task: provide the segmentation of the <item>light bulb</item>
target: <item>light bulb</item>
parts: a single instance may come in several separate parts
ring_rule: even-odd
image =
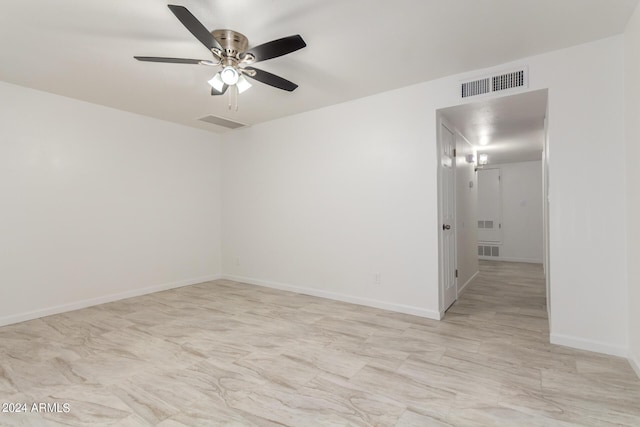
[[[223,89],[225,84],[220,75],[220,73],[216,73],[216,75],[211,79],[207,82],[217,91],[221,93]]]
[[[488,162],[488,155],[484,153],[478,155],[478,164],[481,165],[486,165]]]
[[[226,84],[229,85],[234,85],[238,82],[239,76],[239,74],[236,69],[230,66],[226,66],[220,73],[222,81]]]
[[[240,75],[237,82],[236,86],[238,90],[238,93],[242,93],[248,89],[252,86],[251,84],[244,76]]]

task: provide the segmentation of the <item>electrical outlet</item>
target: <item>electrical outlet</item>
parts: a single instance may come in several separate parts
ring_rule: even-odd
[[[241,258],[237,257],[235,259],[235,264],[236,266],[240,266],[240,259]]]
[[[381,273],[374,273],[373,281],[374,285],[380,285],[381,283]]]

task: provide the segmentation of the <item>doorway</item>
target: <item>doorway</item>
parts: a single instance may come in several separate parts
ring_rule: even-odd
[[[438,135],[438,178],[439,230],[440,305],[441,317],[478,274],[480,262],[492,261],[538,263],[543,264],[547,281],[547,303],[548,307],[548,230],[544,214],[547,208],[547,194],[548,142],[546,132],[548,93],[546,89],[496,98],[486,98],[472,103],[441,109],[437,111]],[[451,144],[453,158],[449,159],[446,150]]]

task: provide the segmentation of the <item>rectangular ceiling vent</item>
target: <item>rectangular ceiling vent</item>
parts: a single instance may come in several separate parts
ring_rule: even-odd
[[[464,98],[496,92],[514,89],[515,90],[528,87],[528,76],[527,67],[506,72],[484,78],[465,81],[461,83],[461,97]]]
[[[524,86],[524,70],[516,71],[492,77],[492,92],[515,88],[519,88]]]
[[[485,78],[483,79],[462,83],[462,98],[466,98],[472,96],[489,93],[490,91],[490,78]]]
[[[242,123],[232,121],[224,118],[211,115],[200,118],[199,120],[202,121],[223,127],[230,129],[235,129],[247,126]]]

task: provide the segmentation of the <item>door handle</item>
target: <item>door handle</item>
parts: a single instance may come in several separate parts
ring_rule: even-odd
[[[451,226],[447,224],[443,224],[443,230],[450,230]]]

